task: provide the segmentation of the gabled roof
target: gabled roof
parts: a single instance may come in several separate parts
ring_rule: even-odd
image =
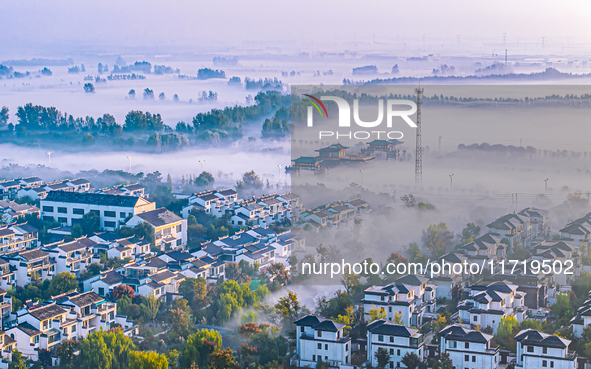
[[[343,324],[337,323],[327,319],[312,327],[315,330],[325,331],[332,332],[336,332],[344,328],[346,326]]]
[[[92,291],[83,293],[79,293],[69,297],[66,301],[70,301],[74,304],[80,307],[84,307],[89,305],[98,303],[104,301],[104,298]]]
[[[33,307],[28,309],[28,313],[40,321],[46,320],[60,315],[66,313],[67,311],[54,303],[47,305],[37,305]]]
[[[184,220],[174,213],[165,208],[160,208],[155,210],[149,211],[142,213],[136,215],[146,222],[150,224],[155,227],[158,227],[177,222]]]
[[[458,325],[451,325],[446,327],[440,331],[440,336],[450,340],[464,341],[478,343],[486,343],[492,340],[493,336],[479,332],[474,330],[468,329]]]
[[[520,342],[524,345],[530,345],[551,347],[558,348],[566,348],[570,345],[571,341],[554,335],[550,335],[533,329],[528,329],[520,331],[515,337],[515,340]]]
[[[133,196],[115,195],[88,193],[68,192],[62,191],[53,191],[48,193],[46,199],[41,201],[47,201],[71,203],[100,205],[107,206],[130,207],[135,207],[140,199],[141,198]]]
[[[379,319],[371,323],[367,326],[367,330],[374,334],[380,334],[396,336],[403,337],[410,337],[414,335],[419,331],[416,329],[408,327],[388,321],[383,319]]]
[[[315,315],[308,315],[295,321],[294,324],[298,326],[304,326],[313,327],[324,321],[324,318],[321,318]]]

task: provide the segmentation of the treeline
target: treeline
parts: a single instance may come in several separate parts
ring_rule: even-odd
[[[245,77],[245,88],[248,90],[260,89],[261,90],[282,90],[283,86],[283,82],[278,80],[277,78],[268,78],[256,80]]]
[[[133,65],[123,66],[115,65],[113,69],[112,73],[125,73],[140,72],[148,74],[151,73],[152,67],[151,63],[145,61],[139,62],[136,61]]]
[[[47,76],[51,76],[52,74],[51,70],[46,67],[43,69],[32,73],[28,71],[22,72],[14,71],[12,66],[8,67],[0,64],[0,78],[4,77],[9,79],[12,78],[24,78],[32,75],[33,74],[37,73],[37,77],[39,77],[38,73],[39,74]]]
[[[198,70],[197,78],[200,79],[222,78],[226,78],[225,73],[223,70],[215,70],[208,68],[203,68]]]
[[[284,137],[290,133],[290,128],[289,119],[290,113],[289,108],[280,107],[276,112],[272,119],[267,118],[264,122],[262,128],[262,137]]]
[[[254,99],[257,104],[244,107],[241,106],[227,107],[223,109],[212,109],[210,112],[197,114],[192,120],[193,130],[206,129],[225,129],[234,128],[241,123],[246,121],[258,119],[267,114],[271,113],[275,110],[281,107],[289,106],[292,98],[288,95],[284,95],[276,91],[268,91],[266,92],[259,92]],[[187,127],[186,123],[183,128]]]
[[[582,74],[564,73],[552,68],[547,68],[544,72],[522,73],[495,74],[480,76],[473,75],[469,76],[436,76],[414,77],[397,77],[385,79],[376,79],[369,81],[352,81],[348,79],[343,80],[344,84],[362,85],[383,84],[397,84],[416,83],[420,82],[424,83],[435,82],[433,83],[455,81],[479,81],[502,80],[525,81],[542,81],[562,79],[571,79],[590,78],[591,74]]]

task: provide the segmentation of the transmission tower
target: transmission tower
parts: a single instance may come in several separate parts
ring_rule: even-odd
[[[416,101],[417,107],[417,116],[416,143],[416,151],[415,174],[415,187],[422,187],[422,144],[421,121],[421,108],[422,102],[421,98],[424,91],[424,89],[419,87],[415,91],[417,95]]]

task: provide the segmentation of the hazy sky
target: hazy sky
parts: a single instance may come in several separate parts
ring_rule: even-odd
[[[502,41],[503,32],[507,33],[507,42],[541,41],[541,36],[546,36],[546,42],[584,41],[591,39],[591,2],[584,0],[567,1],[503,0],[487,2],[468,0],[440,1],[431,0],[415,1],[364,1],[339,0],[313,1],[308,0],[288,1],[266,0],[259,1],[225,0],[218,1],[200,0],[183,1],[109,0],[94,1],[66,0],[57,1],[37,0],[12,1],[0,0],[2,15],[0,26],[2,45],[9,46],[14,42],[33,46],[40,43],[63,44],[68,43],[106,45],[214,45],[218,43],[239,46],[242,41],[264,41],[293,40],[307,44],[316,43],[341,43],[364,40],[391,41],[399,36],[409,41],[413,38],[422,42],[423,33],[428,43],[447,38],[457,43],[457,34],[465,41]]]

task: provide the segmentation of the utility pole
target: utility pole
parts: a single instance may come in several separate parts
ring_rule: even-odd
[[[48,157],[48,166],[52,165],[51,164],[51,154],[54,152],[50,151],[45,152],[47,153]]]
[[[130,175],[132,173],[131,168],[132,166],[131,161],[133,156],[127,156],[127,158],[129,161],[129,171]]]
[[[454,174],[453,173],[449,175],[450,179],[450,191],[453,191],[453,178]]]
[[[364,169],[360,169],[362,170],[359,170],[361,174],[362,181],[361,182],[363,183],[361,183],[363,186],[364,180]]]
[[[421,108],[422,102],[421,98],[423,93],[424,93],[424,89],[419,87],[415,91],[417,95],[416,101],[417,109],[417,120],[416,137],[416,141],[415,180],[415,187],[419,187],[422,186],[422,134],[421,129],[422,125],[421,118]]]
[[[542,43],[543,49],[545,46],[545,40],[546,36],[542,36]]]
[[[441,142],[442,136],[439,136],[438,141],[438,154],[441,155]]]
[[[201,170],[203,173],[203,167],[205,160],[200,160],[199,162],[201,165]]]

